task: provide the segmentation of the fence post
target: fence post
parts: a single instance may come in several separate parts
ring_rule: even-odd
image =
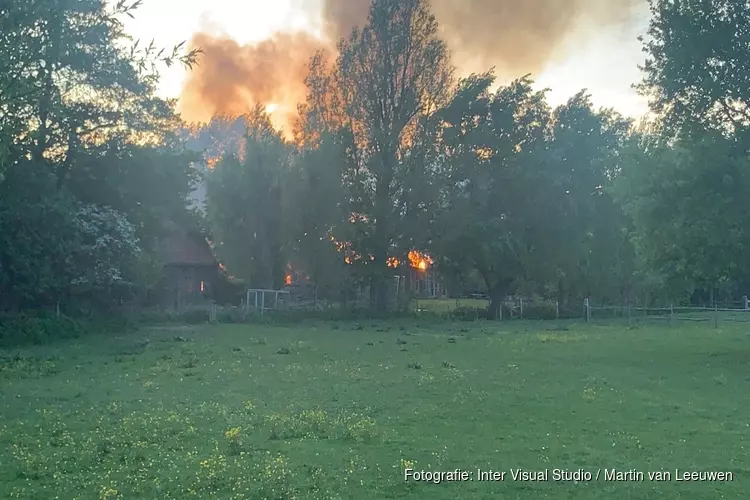
[[[628,314],[628,325],[630,326],[632,325],[632,321],[631,312],[632,305],[629,301],[628,304],[628,308],[627,306]]]
[[[744,309],[746,310],[750,309],[750,300],[749,300],[747,295],[746,294],[743,298]]]
[[[715,301],[714,306],[714,313],[715,311],[714,320],[714,328],[718,329],[718,313],[719,315],[718,309],[718,305]]]
[[[261,316],[264,312],[265,308],[265,290],[260,293],[262,293],[261,300]],[[257,300],[257,291],[256,293],[256,302]]]
[[[523,317],[523,297],[519,298],[519,316],[522,320]]]
[[[559,319],[560,316],[559,311],[559,301],[556,301],[556,319],[560,320]]]
[[[590,309],[589,298],[585,298],[584,301],[584,309],[586,323],[590,321]]]
[[[673,304],[670,304],[670,314],[669,323],[671,324],[673,323],[674,313],[674,309]]]

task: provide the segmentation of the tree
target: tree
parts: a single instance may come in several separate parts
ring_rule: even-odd
[[[372,260],[366,260],[371,280],[371,297],[378,310],[386,309],[387,261],[399,237],[396,231],[401,214],[399,195],[403,194],[401,170],[405,168],[406,153],[416,145],[413,139],[421,118],[436,110],[446,99],[450,88],[452,71],[445,43],[437,38],[437,24],[425,0],[376,0],[371,6],[367,25],[361,30],[354,30],[349,38],[341,42],[335,78],[345,118],[343,122],[353,136],[349,153],[352,157],[349,179],[357,233],[355,250],[359,255],[372,256]]]
[[[594,297],[599,301],[607,301],[619,304],[628,297],[633,278],[634,254],[627,230],[628,221],[620,206],[612,197],[610,189],[620,172],[621,166],[620,152],[629,135],[631,123],[611,110],[604,109],[595,111],[585,91],[581,91],[553,112],[548,173],[550,185],[548,197],[555,209],[554,226],[549,228],[551,242],[555,243],[555,255],[549,258],[556,264],[557,282],[557,301],[567,303],[574,298],[578,301],[586,297]]]
[[[315,146],[305,146],[296,155],[292,174],[288,176],[287,191],[287,212],[296,223],[292,231],[293,267],[304,269],[316,287],[317,296],[326,299],[338,298],[350,288],[352,277],[352,267],[345,262],[345,255],[339,243],[351,240],[350,208],[346,188],[342,181],[345,159],[343,149],[339,143],[340,138],[327,132],[319,136],[319,143]]]
[[[138,237],[147,250],[154,250],[163,234],[165,222],[189,228],[199,228],[201,223],[198,215],[186,208],[189,204],[189,197],[197,181],[197,173],[191,165],[196,155],[183,149],[180,145],[159,146],[124,144],[114,143],[103,145],[93,154],[79,155],[76,167],[68,178],[67,187],[76,199],[84,203],[110,207],[124,214],[134,226]]]
[[[28,2],[12,3],[2,10],[0,17],[4,41],[0,50],[0,70],[3,76],[0,83],[0,127],[6,138],[4,157],[13,147],[16,159],[28,154],[36,161],[48,161],[58,177],[58,185],[64,183],[78,153],[113,137],[121,137],[124,142],[161,142],[164,132],[175,126],[176,118],[169,103],[153,95],[158,78],[156,62],[194,64],[197,54],[196,50],[180,57],[178,46],[168,55],[151,44],[140,49],[137,42],[127,48],[121,17],[132,13],[141,2],[120,2],[111,7],[102,0],[33,0]],[[6,159],[6,167],[18,160]]]
[[[630,145],[627,150],[627,160],[617,190],[626,210],[633,218],[636,230],[634,236],[640,258],[661,278],[673,298],[684,299],[696,290],[706,290],[712,293],[721,285],[748,276],[748,265],[743,257],[750,244],[746,228],[750,222],[746,211],[741,209],[750,194],[750,181],[747,156],[738,155],[733,141],[716,132],[704,134],[700,141],[682,140],[674,144],[645,137]]]
[[[29,163],[23,172],[13,169],[5,182],[0,187],[0,309],[32,308],[71,299],[91,301],[104,305],[114,297],[122,297],[139,284],[138,269],[142,253],[135,228],[122,213],[110,208],[81,203],[66,191],[61,192],[55,189],[55,178],[44,166]]]
[[[280,289],[284,282],[284,269],[286,264],[284,243],[289,240],[285,235],[284,217],[282,213],[282,188],[288,171],[291,151],[279,133],[273,129],[269,117],[261,107],[256,107],[253,112],[247,115],[247,130],[243,155],[234,154],[223,157],[207,175],[207,214],[217,251],[231,273],[257,288]]]
[[[164,212],[184,215],[184,186],[191,182],[179,157],[179,148],[169,132],[177,122],[172,103],[153,95],[158,77],[157,64],[180,62],[189,65],[195,62],[196,50],[180,56],[180,45],[169,53],[154,47],[129,43],[120,18],[131,14],[141,1],[109,3],[102,0],[33,0],[26,2],[5,2],[0,10],[0,187],[3,191],[0,201],[0,224],[3,241],[0,251],[0,307],[45,306],[67,297],[82,298],[81,293],[102,298],[106,302],[121,284],[137,282],[144,253],[142,237],[156,235],[156,219]],[[144,159],[161,155],[157,172],[142,168]],[[147,187],[165,190],[161,193],[147,192]]]
[[[724,283],[746,279],[747,267],[739,256],[747,251],[749,242],[746,217],[739,207],[748,196],[747,171],[747,152],[750,145],[750,88],[746,76],[750,56],[747,33],[750,28],[750,3],[727,0],[685,1],[653,0],[651,4],[652,18],[644,46],[648,58],[643,69],[647,75],[638,89],[650,98],[651,107],[663,121],[663,129],[651,134],[643,134],[631,145],[619,195],[635,222],[635,241],[644,262],[665,284],[674,295],[682,297],[696,289],[706,289],[711,293]]]
[[[543,92],[533,92],[529,78],[518,80],[492,94],[489,89],[495,78],[489,74],[471,76],[461,83],[451,102],[440,114],[444,122],[445,165],[446,191],[441,225],[445,234],[443,248],[444,259],[454,262],[454,266],[461,267],[464,260],[477,270],[484,281],[491,300],[490,309],[492,316],[498,313],[502,299],[525,282],[529,282],[550,253],[548,229],[555,224],[550,218],[554,216],[545,196],[545,159],[549,130],[550,114]]]
[[[652,17],[647,35],[644,39],[644,51],[649,55],[643,68],[647,76],[639,87],[642,93],[651,97],[651,108],[664,117],[672,130],[688,127],[718,128],[724,131],[746,129],[750,123],[750,87],[746,75],[746,69],[750,64],[750,43],[747,34],[750,29],[750,2],[735,0],[650,0]]]

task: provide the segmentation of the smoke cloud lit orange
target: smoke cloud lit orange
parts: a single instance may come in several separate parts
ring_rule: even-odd
[[[306,90],[304,79],[308,70],[309,59],[315,51],[328,49],[323,42],[305,33],[278,33],[271,38],[254,45],[241,45],[229,38],[216,38],[204,33],[195,34],[190,43],[190,48],[199,48],[203,51],[198,66],[191,71],[180,95],[179,110],[186,122],[208,122],[214,116],[234,117],[248,112],[257,104],[265,105],[275,127],[290,137],[297,112],[296,104],[305,100]]]
[[[236,116],[246,112],[259,103],[266,106],[271,115],[273,123],[289,137],[297,114],[297,104],[305,100],[306,92],[304,82],[310,58],[316,51],[323,50],[332,56],[338,39],[347,35],[353,27],[364,25],[370,4],[369,0],[324,0],[322,9],[324,40],[305,33],[279,33],[257,44],[241,45],[232,39],[217,37],[204,33],[195,34],[189,46],[204,50],[199,65],[190,72],[180,97],[179,110],[187,121],[207,122],[214,115]],[[538,73],[559,54],[562,43],[584,37],[587,28],[603,30],[633,18],[638,8],[645,6],[645,0],[488,0],[430,0],[430,4],[441,27],[441,34],[446,40],[454,56],[454,62],[462,72],[483,71],[494,65],[501,76],[514,78],[529,73]]]

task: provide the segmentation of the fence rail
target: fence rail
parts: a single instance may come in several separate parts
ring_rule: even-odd
[[[619,313],[619,318],[627,318],[629,324],[638,321],[650,320],[674,322],[678,321],[707,322],[712,321],[716,329],[721,321],[736,322],[750,322],[750,301],[746,296],[740,301],[729,302],[740,305],[740,307],[720,307],[717,303],[713,307],[697,306],[641,307],[623,306],[594,306],[588,298],[584,300],[584,316],[587,322],[597,319],[610,319],[617,318]]]

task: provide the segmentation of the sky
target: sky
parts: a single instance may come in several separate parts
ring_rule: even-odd
[[[153,38],[158,46],[170,47],[180,42],[190,40],[193,34],[201,31],[230,37],[242,44],[261,41],[276,31],[306,31],[312,34],[321,34],[320,0],[212,0],[208,2],[199,0],[145,0],[143,5],[138,9],[133,20],[127,19],[126,28],[133,37],[148,41]],[[635,19],[602,33],[591,27],[587,28],[587,35],[583,44],[579,35],[575,44],[562,45],[556,50],[557,54],[538,75],[532,75],[539,88],[549,88],[549,100],[552,105],[560,104],[585,87],[596,106],[611,107],[624,114],[637,118],[647,111],[647,102],[632,89],[632,84],[643,78],[638,68],[644,57],[637,36],[645,32],[647,25],[647,12]],[[186,76],[186,70],[179,67],[163,70],[159,93],[165,97],[178,97]],[[460,70],[479,70],[460,60],[453,60]],[[524,75],[498,75],[498,80],[503,83]]]

